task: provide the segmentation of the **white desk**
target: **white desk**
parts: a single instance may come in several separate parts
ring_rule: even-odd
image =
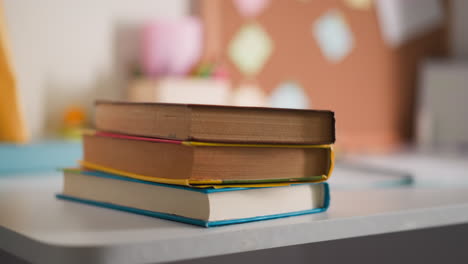
[[[377,234],[464,223],[468,223],[468,187],[458,188],[410,188],[358,191],[332,191],[332,202],[329,211],[325,213],[207,229],[189,225],[54,199],[54,194],[61,190],[61,178],[59,172],[41,175],[0,178],[0,249],[27,260],[40,263],[130,263],[174,261],[294,245]]]

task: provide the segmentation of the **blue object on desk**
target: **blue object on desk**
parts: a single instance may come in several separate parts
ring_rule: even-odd
[[[20,172],[41,171],[54,170],[58,168],[76,166],[76,161],[82,157],[82,152],[81,141],[42,141],[40,142],[22,145],[8,144],[0,144],[0,174],[8,174]]]
[[[333,187],[345,189],[368,188],[390,188],[413,185],[414,181],[413,176],[408,172],[403,170],[386,168],[385,167],[375,166],[359,163],[338,161],[334,167],[333,176],[329,182]]]

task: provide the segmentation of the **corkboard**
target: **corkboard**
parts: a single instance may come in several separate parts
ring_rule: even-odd
[[[227,47],[235,34],[249,19],[241,16],[231,0],[205,0],[201,2],[200,10],[206,26],[206,41],[205,58],[222,60],[227,63],[234,85],[244,82],[257,82],[268,94],[281,83],[288,80],[297,81],[306,91],[314,108],[335,110],[337,122],[337,144],[341,149],[353,151],[389,151],[412,139],[413,112],[418,63],[427,56],[445,56],[448,50],[447,39],[447,23],[437,30],[413,40],[396,49],[388,47],[381,38],[376,12],[374,8],[367,10],[356,10],[349,7],[341,0],[314,1],[284,0],[273,0],[254,20],[262,25],[274,43],[274,51],[262,70],[255,78],[246,79],[232,63],[227,54]],[[324,58],[312,33],[313,24],[318,17],[331,9],[337,9],[342,12],[354,36],[355,45],[350,54],[338,64],[331,63]]]

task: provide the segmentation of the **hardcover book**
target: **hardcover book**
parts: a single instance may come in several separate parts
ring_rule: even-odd
[[[333,112],[329,111],[269,108],[182,104],[154,103],[141,103],[98,101],[96,105],[96,129],[104,131],[132,135],[190,141],[239,143],[306,144],[332,144],[335,140],[335,122]]]
[[[64,170],[64,185],[63,194],[57,194],[57,198],[103,207],[154,217],[206,227],[210,227],[270,219],[322,212],[329,207],[329,189],[326,183],[293,184],[289,186],[265,188],[225,188],[221,189],[209,188],[202,189],[144,181],[101,172],[75,169]]]
[[[191,186],[203,185],[263,184],[305,182],[319,182],[327,180],[332,170],[334,158],[331,145],[271,145],[215,143],[169,140],[132,136],[97,131],[84,135],[84,160],[81,164],[84,168],[108,172],[134,178],[150,181]]]

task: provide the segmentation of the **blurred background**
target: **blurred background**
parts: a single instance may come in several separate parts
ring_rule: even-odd
[[[337,123],[337,148],[339,155],[353,154],[368,155],[365,161],[371,162],[373,157],[413,150],[431,155],[444,153],[450,160],[462,158],[468,146],[468,110],[465,106],[468,92],[468,0],[330,0],[324,1],[302,0],[176,0],[166,1],[142,0],[138,1],[118,0],[83,1],[59,0],[30,1],[26,0],[3,0],[0,65],[0,137],[5,143],[0,145],[3,170],[23,167],[27,157],[36,168],[73,163],[81,156],[79,144],[74,142],[82,128],[92,127],[93,103],[96,99],[281,107],[286,108],[327,109],[335,111]],[[58,157],[51,165],[50,159],[38,160],[37,153],[47,153],[39,156]],[[409,158],[399,155],[396,164],[402,164]],[[24,145],[6,144],[16,142],[28,143]],[[422,164],[429,164],[433,160],[423,160]]]

